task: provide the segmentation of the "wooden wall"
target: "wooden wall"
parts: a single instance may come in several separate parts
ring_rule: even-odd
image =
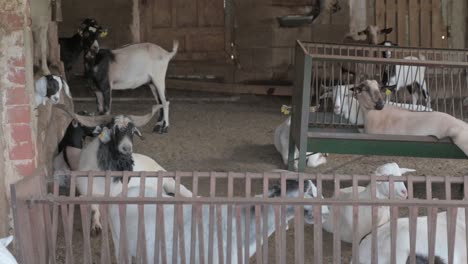
[[[368,1],[368,22],[373,23],[382,27],[391,27],[395,30],[387,36],[387,40],[397,43],[402,46],[445,48],[448,47],[447,28],[448,25],[447,18],[443,16],[443,9],[447,10],[449,1],[443,0],[389,0],[385,1],[379,0]]]

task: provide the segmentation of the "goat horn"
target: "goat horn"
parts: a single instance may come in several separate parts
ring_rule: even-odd
[[[108,123],[108,122],[112,121],[113,116],[109,115],[91,116],[85,116],[79,115],[69,111],[63,104],[58,104],[53,106],[61,110],[65,113],[72,118],[76,120],[84,126],[89,127],[94,127],[99,125]]]
[[[152,109],[152,112],[142,116],[127,115],[133,122],[134,123],[136,127],[141,127],[145,125],[151,120],[155,113],[159,111],[162,107],[162,105],[154,105]]]

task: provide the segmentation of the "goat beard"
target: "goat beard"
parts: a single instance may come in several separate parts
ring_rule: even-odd
[[[111,142],[110,144],[100,144],[97,155],[98,163],[99,168],[104,171],[133,171],[134,162],[132,154],[121,154],[118,150]],[[118,180],[122,181],[121,177],[117,178],[114,178],[116,182]]]

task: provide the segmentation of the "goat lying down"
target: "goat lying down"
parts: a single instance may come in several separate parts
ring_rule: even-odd
[[[227,240],[228,232],[227,225],[230,220],[232,224],[231,258],[229,263],[244,263],[244,259],[238,259],[238,243],[242,244],[242,256],[244,256],[245,245],[249,245],[249,257],[253,256],[257,248],[257,241],[256,236],[260,232],[256,228],[255,208],[250,206],[241,206],[240,211],[240,222],[236,221],[236,204],[232,209],[232,219],[228,218],[228,205],[220,205],[220,220],[210,224],[210,205],[206,204],[201,205],[199,213],[204,232],[198,234],[198,238],[191,237],[191,229],[193,220],[191,203],[183,206],[183,215],[178,216],[183,226],[185,244],[178,246],[178,255],[182,254],[180,250],[184,251],[185,256],[190,256],[190,247],[191,241],[195,242],[195,263],[209,263],[200,259],[200,253],[203,252],[205,259],[211,249],[207,247],[210,225],[213,230],[214,241],[212,250],[214,263],[218,262],[220,255],[224,258],[222,263],[227,263]],[[128,204],[126,210],[126,221],[127,239],[128,263],[132,263],[132,257],[147,258],[143,263],[164,263],[161,258],[154,260],[156,238],[164,226],[164,234],[166,246],[164,253],[167,257],[167,263],[173,263],[174,226],[174,221],[177,216],[174,205],[163,205],[164,222],[156,226],[159,212],[154,204],[144,205],[144,216],[146,251],[146,256],[137,256],[138,226],[138,205]],[[120,238],[121,222],[118,205],[111,205],[108,210],[111,223],[111,231],[117,260],[120,254]],[[260,229],[266,228],[267,235],[271,236],[276,231],[274,205],[261,206],[261,215],[266,214],[268,219],[266,223],[260,218]],[[287,180],[285,193],[287,198],[297,198],[299,194],[299,183],[294,180]],[[318,196],[317,189],[311,180],[305,180],[303,198],[310,199]],[[314,224],[314,207],[310,205],[305,205],[302,212],[304,221],[308,224]],[[294,206],[286,205],[285,215],[280,215],[281,219],[286,219],[286,225],[295,217]],[[281,196],[281,187],[273,184],[268,191],[268,198],[274,199]],[[139,187],[128,188],[128,197],[137,197],[141,191]],[[145,197],[157,197],[157,190],[150,188],[145,188]],[[329,213],[326,206],[321,207],[322,220]],[[246,225],[250,225],[250,237],[245,237]],[[245,231],[239,233],[235,231],[239,228]],[[247,218],[247,210],[251,210],[249,218]],[[200,245],[200,241],[205,241],[205,246]],[[216,241],[221,236],[223,241]],[[176,263],[181,263],[180,256]],[[217,226],[219,222],[222,226]],[[222,234],[217,234],[221,230]],[[237,223],[241,224],[240,228]]]
[[[436,217],[435,227],[432,228],[435,230],[435,264],[442,264],[449,263],[449,251],[447,237],[447,226],[449,222],[447,220],[447,212],[439,212]],[[409,218],[398,218],[396,228],[393,234],[397,237],[396,249],[396,264],[402,264],[409,263],[410,245],[410,229]],[[460,264],[466,264],[468,260],[466,252],[466,241],[465,208],[458,208],[455,226],[454,255],[454,259],[453,263]],[[422,216],[417,218],[416,229],[416,241],[415,252],[418,258],[421,262],[416,263],[430,263],[427,259],[429,254],[428,249],[429,238],[428,235],[428,216]],[[392,235],[390,222],[389,222],[377,228],[377,245],[378,259],[379,263],[390,263],[391,235]],[[359,247],[360,259],[360,263],[364,264],[371,263],[371,256],[372,240],[370,234],[361,241]]]
[[[277,151],[281,154],[284,165],[288,165],[289,147],[290,126],[291,122],[291,118],[289,116],[284,122],[275,129],[274,140],[274,144]],[[315,153],[307,152],[308,156],[306,162],[308,167],[314,168],[326,163],[327,161],[326,154],[319,153]],[[298,161],[299,153],[296,147],[294,154],[295,161],[294,163],[294,167],[297,171],[298,165]]]
[[[358,212],[359,216],[359,222],[356,226],[353,221],[353,206],[344,206],[340,208],[340,218],[338,219],[334,216],[334,212],[330,206],[329,209],[330,213],[323,224],[323,228],[330,233],[334,233],[334,221],[339,220],[340,230],[340,236],[341,240],[352,244],[353,236],[353,231],[357,229],[358,240],[360,240],[372,230],[372,206],[359,206]],[[415,171],[412,169],[401,168],[395,163],[387,163],[377,168],[373,175],[380,176],[393,176],[397,177],[401,176],[405,173]],[[376,185],[376,197],[379,199],[389,199],[390,195],[390,187],[388,182],[378,182]],[[378,226],[382,225],[390,220],[390,208],[387,206],[379,206],[377,213],[377,224]],[[407,199],[407,190],[403,182],[395,182],[394,189],[395,197],[399,199]],[[370,200],[372,196],[371,185],[370,183],[367,187],[359,187],[358,200]],[[341,189],[338,197],[333,197],[340,200],[348,200],[353,198],[352,187],[351,187]]]
[[[331,87],[327,87],[322,85],[322,90],[326,91],[323,93],[319,99],[332,98],[334,107],[334,114],[341,115],[352,124],[360,125],[364,125],[363,109],[361,111],[359,103],[357,99],[353,97],[353,91],[354,85],[350,84],[351,85],[338,85]],[[431,108],[420,105],[415,105],[400,103],[391,102],[387,102],[386,104],[395,106],[404,109],[420,111],[432,111]]]
[[[366,80],[354,89],[363,113],[364,119],[364,127],[365,133],[372,134],[403,135],[426,136],[434,136],[439,139],[450,137],[456,145],[468,156],[468,126],[465,122],[445,113],[435,111],[431,112],[415,112],[384,104],[378,83],[374,80]]]
[[[178,41],[174,41],[172,51],[168,52],[159,46],[151,43],[142,43],[129,45],[115,50],[99,49],[99,47],[93,46],[89,50],[85,51],[85,68],[86,76],[93,82],[98,104],[98,111],[101,113],[110,114],[111,110],[111,96],[112,90],[118,90],[135,89],[148,83],[157,102],[161,103],[163,107],[163,114],[156,123],[155,130],[159,128],[159,132],[163,133],[167,132],[169,125],[169,103],[166,99],[165,90],[165,80],[167,68],[170,61],[176,54],[178,49]]]

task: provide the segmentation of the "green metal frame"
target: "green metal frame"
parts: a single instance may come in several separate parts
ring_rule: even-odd
[[[341,120],[340,116],[335,115],[331,113],[309,113],[310,108],[312,57],[306,50],[300,41],[297,41],[295,59],[295,82],[292,101],[291,122],[289,153],[294,153],[296,146],[299,152],[298,171],[304,172],[306,164],[306,152],[312,152],[365,155],[403,156],[412,157],[438,158],[459,159],[467,159],[468,157],[449,139],[445,139],[439,140],[433,137],[427,136],[372,135],[359,133],[356,127],[348,126],[346,129],[346,123],[338,127],[330,127],[330,123],[326,120]],[[294,170],[294,155],[289,155],[288,170]],[[319,123],[314,121],[320,120],[324,123],[322,128]],[[313,127],[309,127],[312,120]]]

